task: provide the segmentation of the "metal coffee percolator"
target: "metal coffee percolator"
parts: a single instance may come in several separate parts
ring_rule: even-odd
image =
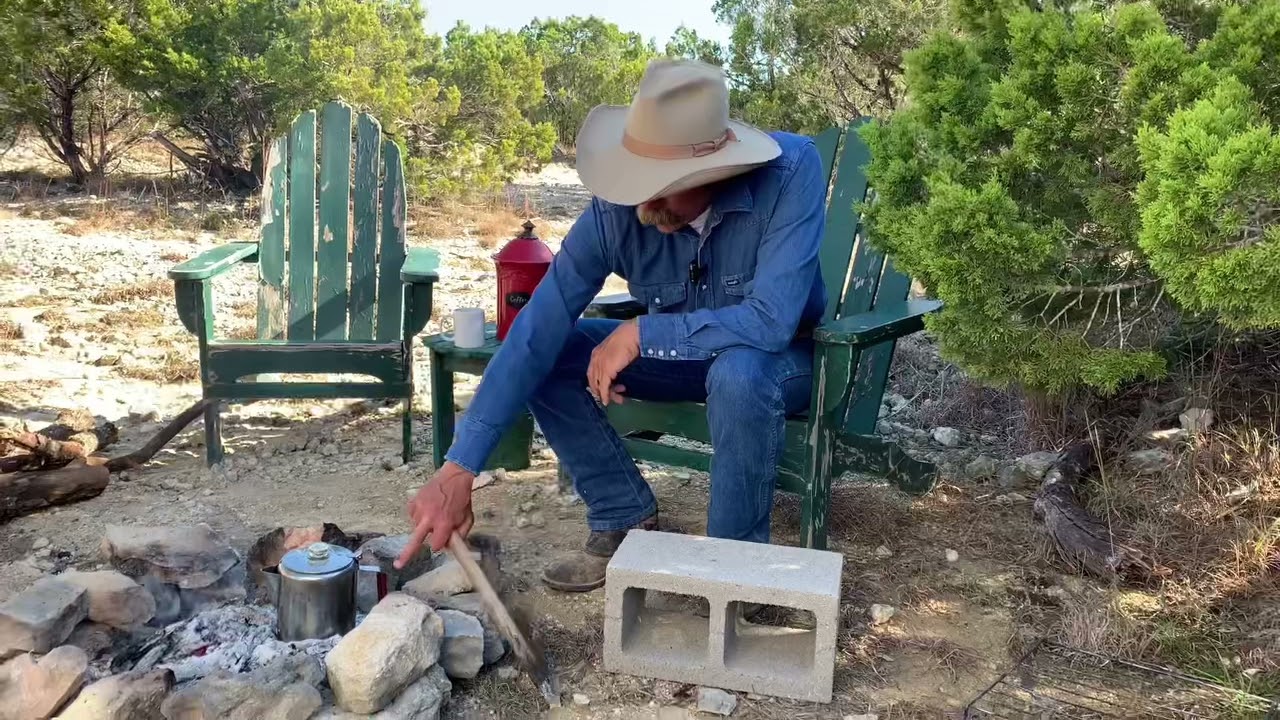
[[[357,607],[357,577],[359,572],[376,573],[378,600],[387,594],[386,576],[377,566],[360,566],[354,553],[342,547],[322,542],[316,542],[306,547],[292,550],[285,554],[278,566],[264,568],[264,574],[277,611],[276,632],[282,641],[297,641],[345,634],[354,627]]]

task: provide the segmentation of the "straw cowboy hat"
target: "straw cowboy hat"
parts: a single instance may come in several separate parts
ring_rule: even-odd
[[[650,62],[630,106],[599,105],[589,113],[577,137],[577,169],[582,182],[595,195],[614,204],[633,205],[740,174],[776,158],[781,152],[777,143],[765,132],[729,118],[729,95],[722,69],[701,62],[663,59]]]

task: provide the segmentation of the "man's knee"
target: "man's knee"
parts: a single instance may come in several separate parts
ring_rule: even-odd
[[[779,361],[778,355],[753,348],[732,348],[721,353],[714,359],[707,373],[706,386],[708,397],[740,397],[744,395],[771,398],[777,397],[780,382],[777,369]]]

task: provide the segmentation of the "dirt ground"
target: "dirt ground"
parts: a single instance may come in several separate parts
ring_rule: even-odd
[[[929,339],[920,336],[899,350],[891,388],[911,403],[900,419],[926,437],[942,404],[963,405],[965,443],[953,449],[920,443],[947,467],[943,482],[926,497],[909,497],[866,478],[845,477],[833,493],[832,549],[844,554],[844,597],[833,703],[820,705],[742,695],[735,718],[836,718],[873,712],[881,718],[934,718],[961,708],[1008,667],[1021,648],[1062,621],[1063,597],[1086,585],[1049,562],[1032,528],[1029,492],[1010,493],[958,471],[981,453],[1003,462],[1029,449],[1017,430],[1020,410],[965,384],[958,371],[938,361]],[[251,236],[239,207],[138,185],[107,198],[93,198],[13,175],[0,183],[0,315],[20,336],[0,342],[0,414],[40,425],[61,409],[83,407],[121,426],[118,451],[133,449],[197,397],[195,340],[179,326],[165,273],[170,266],[224,240]],[[406,498],[432,471],[425,356],[418,355],[414,462],[400,465],[397,409],[371,402],[264,402],[226,409],[227,468],[206,470],[198,421],[146,467],[118,477],[95,499],[22,517],[5,525],[0,543],[0,600],[54,567],[93,565],[105,525],[208,523],[244,547],[272,527],[333,522],[345,530],[407,531]],[[583,506],[557,493],[555,456],[537,439],[532,469],[508,474],[476,493],[477,528],[502,538],[504,572],[511,590],[534,607],[553,657],[564,673],[566,697],[583,694],[590,704],[571,704],[555,716],[564,718],[692,717],[689,691],[678,684],[608,674],[601,670],[603,592],[569,596],[549,592],[537,579],[545,561],[580,544],[585,534]],[[414,211],[410,242],[437,247],[445,261],[431,333],[455,306],[493,306],[493,271],[489,255],[519,227],[520,215],[491,207],[479,222],[459,227],[438,212]],[[569,167],[557,166],[513,184],[501,205],[523,207],[526,197],[544,238],[555,246],[588,196]],[[490,673],[456,686],[448,717],[533,718],[541,713],[531,684]],[[679,469],[645,465],[667,526],[696,534],[704,528],[707,476]],[[221,333],[242,333],[252,324],[253,278],[247,266],[218,281],[215,291]],[[795,498],[781,496],[774,517],[775,541],[796,544],[799,512]],[[867,609],[875,602],[898,610],[889,622],[872,626]],[[52,553],[32,553],[40,538],[48,539]]]

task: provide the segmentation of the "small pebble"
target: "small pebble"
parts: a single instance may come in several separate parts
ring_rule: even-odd
[[[516,519],[515,524],[516,529],[522,529],[530,525],[530,521],[528,517],[522,515]]]
[[[877,558],[886,559],[892,557],[894,554],[892,550],[885,545],[881,545],[875,549],[874,554]]]
[[[590,699],[587,695],[580,693],[575,693],[573,696],[573,702],[577,705],[585,706],[590,704]]]
[[[498,678],[507,681],[516,679],[520,675],[520,671],[514,667],[509,665],[505,665],[500,667],[495,671]]]
[[[890,605],[884,604],[872,604],[869,609],[869,615],[873,625],[880,625],[889,621],[896,613],[896,608]]]
[[[945,553],[945,558],[948,563],[956,563],[959,559],[959,553],[952,549],[947,549]]]
[[[546,521],[544,515],[540,512],[536,512],[529,516],[529,522],[532,526],[540,528],[546,526]]]
[[[37,550],[49,546],[50,542],[48,538],[42,537],[38,537],[32,544],[32,549]]]

